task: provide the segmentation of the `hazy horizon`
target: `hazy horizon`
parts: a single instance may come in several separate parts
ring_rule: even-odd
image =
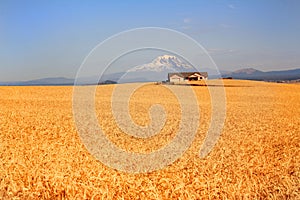
[[[56,1],[0,1],[0,26],[1,30],[0,39],[0,82],[11,81],[19,81],[51,77],[59,77],[74,78],[79,67],[90,51],[101,42],[115,34],[131,29],[143,27],[159,27],[171,29],[184,33],[194,39],[204,47],[216,63],[220,70],[232,71],[244,68],[253,68],[264,71],[283,70],[300,68],[300,26],[299,22],[300,16],[299,10],[300,2],[295,0],[283,1],[191,1],[176,0],[178,1],[154,1],[148,2],[130,1],[126,2],[122,1],[99,2],[95,1],[86,2]],[[154,54],[143,57],[140,62],[147,62],[153,59]],[[120,70],[117,66],[112,72]],[[130,61],[123,63],[129,65]]]

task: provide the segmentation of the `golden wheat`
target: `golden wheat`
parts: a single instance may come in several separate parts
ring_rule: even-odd
[[[281,84],[247,81],[226,80],[225,85],[227,104],[226,119],[222,135],[214,149],[206,158],[202,159],[198,156],[199,150],[208,129],[211,117],[211,104],[208,89],[204,86],[193,86],[201,111],[201,118],[197,135],[191,147],[179,160],[162,170],[144,174],[128,174],[109,168],[92,157],[81,142],[76,129],[72,113],[72,87],[0,87],[0,197],[20,199],[142,199],[300,199],[300,85],[292,84]],[[127,135],[120,130],[114,120],[111,110],[111,96],[114,85],[99,86],[96,95],[96,107],[99,123],[111,141],[126,150],[136,152],[150,152],[163,147],[175,136],[180,120],[180,112],[178,101],[170,91],[161,85],[149,84],[136,91],[130,100],[130,113],[133,119],[137,124],[144,125],[148,124],[150,119],[148,113],[150,106],[154,103],[158,103],[165,107],[167,117],[165,126],[159,134],[147,140],[139,139]],[[180,87],[184,90],[186,86],[173,86]]]

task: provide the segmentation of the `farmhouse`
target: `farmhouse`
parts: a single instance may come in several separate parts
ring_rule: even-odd
[[[169,73],[168,76],[168,81],[171,82],[185,82],[190,81],[207,80],[208,78],[208,73],[206,72],[181,72],[179,73]]]

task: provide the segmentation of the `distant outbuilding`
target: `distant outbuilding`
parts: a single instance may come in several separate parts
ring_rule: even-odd
[[[168,81],[171,82],[176,83],[181,82],[196,81],[203,80],[207,80],[208,78],[208,73],[206,72],[180,72],[178,73],[169,73],[168,76]]]

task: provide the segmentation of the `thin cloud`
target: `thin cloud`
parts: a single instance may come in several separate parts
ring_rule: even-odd
[[[228,7],[228,8],[232,9],[236,9],[236,6],[232,4],[227,5]]]
[[[222,49],[216,48],[212,48],[207,50],[209,54],[214,55],[218,55],[231,54],[236,52],[236,50],[232,49]]]
[[[183,21],[186,25],[187,24],[191,23],[192,20],[189,18],[184,18]]]

